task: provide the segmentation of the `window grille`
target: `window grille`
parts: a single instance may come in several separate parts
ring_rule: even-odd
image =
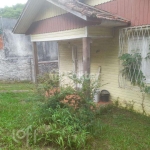
[[[143,26],[139,27],[132,27],[121,29],[120,28],[119,37],[119,57],[126,53],[133,54],[137,53],[141,54],[142,60],[141,64],[141,68],[138,73],[136,71],[136,74],[140,73],[141,70],[146,78],[147,79],[143,82],[149,83],[150,83],[150,59],[146,59],[146,58],[150,52],[150,26]],[[135,88],[136,90],[136,87],[132,86],[128,79],[126,79],[122,74],[123,65],[122,67],[122,61],[120,61],[119,76],[119,86],[122,88]],[[138,83],[138,75],[136,75],[137,79],[136,80]],[[129,71],[129,76],[131,76],[130,69]],[[134,76],[134,74],[131,75]],[[144,81],[140,81],[142,82]],[[137,62],[138,64],[138,61]],[[132,80],[132,77],[131,78]]]

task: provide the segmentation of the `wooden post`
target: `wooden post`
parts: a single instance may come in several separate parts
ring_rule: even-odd
[[[76,75],[77,73],[77,62],[78,64],[77,59],[77,47],[76,46],[72,46],[72,57],[74,65],[74,70],[73,70]]]
[[[74,66],[74,70],[73,71],[76,77],[77,77],[77,73],[78,69],[77,70],[78,66],[78,62],[77,58],[78,60],[77,53],[77,46],[72,46],[72,57]],[[77,82],[75,82],[75,87],[77,90]]]
[[[36,42],[33,42],[33,55],[34,65],[34,69],[35,81],[36,85],[37,83],[37,77],[39,73],[38,64],[38,59],[37,46]]]
[[[91,95],[90,91],[91,93],[90,86],[90,63],[91,65],[90,60],[90,47],[91,39],[87,37],[85,38],[83,38],[83,74],[85,79],[84,80],[83,87],[82,87],[85,92],[85,96],[88,101],[91,97]]]
[[[83,39],[83,74],[86,75],[86,74],[90,75],[90,47],[91,39],[87,37],[86,37],[84,38]]]

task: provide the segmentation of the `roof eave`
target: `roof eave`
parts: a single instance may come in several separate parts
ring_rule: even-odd
[[[12,31],[14,33],[19,34],[17,32],[17,28],[23,17],[25,13],[28,8],[29,5],[31,1],[29,0],[28,0],[21,14],[18,19],[16,24]]]
[[[34,20],[40,8],[43,3],[44,0],[28,0],[28,1],[24,9],[17,22],[13,30],[14,33],[19,34],[25,34],[28,29]]]

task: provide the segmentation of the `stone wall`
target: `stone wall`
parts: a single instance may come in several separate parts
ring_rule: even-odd
[[[51,62],[47,63],[39,64],[39,69],[40,75],[42,75],[46,73],[53,72],[58,72],[58,62]]]
[[[0,57],[0,80],[14,80],[21,81],[19,80],[23,81],[25,80],[32,81],[34,80],[33,63],[32,59],[23,57],[17,57],[7,58],[3,57],[2,60]],[[2,50],[0,53],[1,57],[2,52]]]

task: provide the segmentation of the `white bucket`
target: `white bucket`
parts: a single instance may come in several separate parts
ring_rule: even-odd
[[[100,89],[95,89],[94,92],[94,102],[97,103],[99,102],[100,98]]]

